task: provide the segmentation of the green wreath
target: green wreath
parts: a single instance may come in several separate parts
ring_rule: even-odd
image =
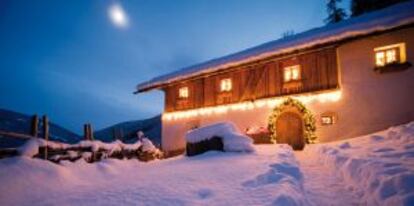
[[[270,133],[272,141],[276,142],[276,121],[280,115],[284,110],[287,107],[294,107],[302,114],[304,121],[304,134],[305,142],[309,144],[310,143],[316,143],[317,136],[315,134],[316,128],[315,119],[311,111],[308,109],[299,101],[289,97],[282,103],[274,108],[270,116],[269,115],[268,125],[268,129]]]

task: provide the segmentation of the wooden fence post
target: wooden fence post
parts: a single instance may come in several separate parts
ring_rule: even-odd
[[[84,138],[85,140],[89,140],[89,136],[88,132],[89,134],[88,124],[86,124],[88,123],[84,124]]]
[[[48,155],[47,146],[49,138],[49,129],[48,118],[45,114],[43,117],[43,128],[44,138],[46,141],[44,156],[45,159],[47,159]]]
[[[93,131],[92,125],[90,124],[88,124],[89,130],[89,138],[92,142],[94,140]]]
[[[38,115],[34,115],[32,118],[31,123],[31,135],[37,138],[38,132],[38,126],[39,120]]]
[[[90,141],[94,140],[92,127],[91,124],[87,123],[85,124],[84,125],[84,139],[86,140],[90,140]]]

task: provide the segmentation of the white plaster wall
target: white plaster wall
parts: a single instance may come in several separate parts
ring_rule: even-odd
[[[313,113],[317,119],[317,135],[320,141],[324,142],[353,137],[366,134],[392,126],[414,120],[414,68],[399,72],[380,74],[373,71],[374,65],[374,48],[396,43],[405,42],[407,51],[407,61],[414,63],[414,27],[381,35],[357,40],[341,45],[337,50],[340,73],[340,88],[343,97],[337,102],[312,102],[306,105]],[[272,109],[265,106],[257,109],[244,111],[229,111],[223,114],[215,114],[208,116],[202,116],[177,120],[163,120],[162,133],[162,148],[167,151],[185,148],[185,133],[194,125],[204,125],[222,121],[232,121],[242,130],[250,126],[266,126],[268,118]],[[335,112],[338,116],[336,124],[329,126],[321,126],[320,121],[320,114],[325,112]]]

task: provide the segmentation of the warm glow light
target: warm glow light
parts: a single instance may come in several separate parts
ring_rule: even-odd
[[[225,78],[227,79],[222,79],[220,83],[220,91],[223,92],[227,92],[232,90],[232,80],[229,78]]]
[[[374,49],[375,55],[375,65],[379,67],[385,66],[385,65],[394,63],[398,62],[403,64],[406,60],[406,52],[405,43],[399,43],[397,44],[396,44],[380,47]]]
[[[124,28],[128,27],[129,23],[128,17],[127,16],[124,10],[120,4],[114,4],[109,7],[108,12],[109,17],[113,24],[118,27]]]
[[[390,49],[392,50],[387,50],[386,53],[386,59],[387,63],[392,63],[397,61],[396,52],[396,50],[394,49]]]
[[[285,68],[284,71],[284,81],[287,82],[291,81],[291,75],[292,77],[291,72],[290,68]]]
[[[284,69],[284,82],[288,82],[294,80],[299,80],[301,78],[301,74],[300,65],[296,65],[292,66],[286,67]]]
[[[182,87],[180,88],[179,89],[179,98],[188,98],[189,96],[189,91],[188,87]]]
[[[385,64],[385,53],[383,52],[377,52],[376,55],[376,65],[379,66],[384,66]]]
[[[229,111],[241,111],[252,110],[256,108],[261,108],[266,106],[269,108],[273,108],[280,104],[284,101],[286,97],[274,97],[276,98],[261,99],[251,102],[252,101],[232,104],[226,105],[222,105],[214,107],[207,107],[203,108],[184,111],[179,111],[175,112],[165,113],[162,115],[163,120],[174,120],[194,117],[199,116],[206,116],[214,114],[223,114]],[[308,94],[292,96],[291,97],[300,101],[306,104],[316,101],[321,103],[330,102],[335,102],[341,100],[342,92],[339,90],[324,93],[312,94]]]

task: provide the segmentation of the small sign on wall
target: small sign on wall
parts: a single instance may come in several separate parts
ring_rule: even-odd
[[[334,112],[325,112],[320,115],[320,121],[321,125],[326,126],[335,124],[337,121],[337,114]]]

